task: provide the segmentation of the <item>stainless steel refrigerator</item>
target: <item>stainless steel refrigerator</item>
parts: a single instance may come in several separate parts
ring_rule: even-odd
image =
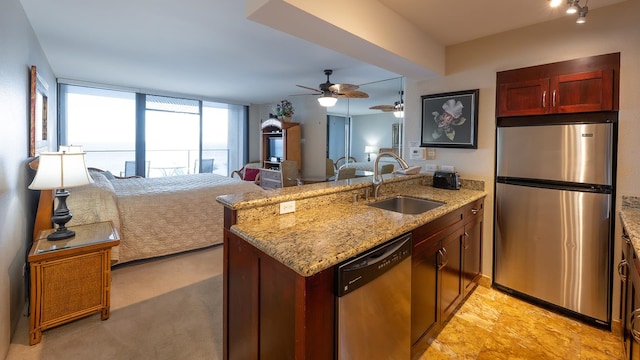
[[[502,126],[497,127],[497,144],[494,255],[494,286],[503,290],[597,324],[611,326],[612,241],[612,228],[614,165],[614,125],[610,123],[538,125],[534,126]]]

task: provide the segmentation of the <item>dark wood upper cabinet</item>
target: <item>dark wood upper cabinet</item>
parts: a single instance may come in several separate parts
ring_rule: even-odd
[[[497,92],[496,117],[589,112],[618,110],[619,99],[618,98],[620,53],[614,53],[537,66],[505,71],[497,73]]]

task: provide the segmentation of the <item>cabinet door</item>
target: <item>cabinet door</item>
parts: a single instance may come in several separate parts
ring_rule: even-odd
[[[637,338],[639,336],[634,334],[640,334],[640,293],[638,293],[638,277],[631,277],[631,282],[629,280],[627,298],[628,304],[628,321],[629,319],[628,328],[629,332],[625,340],[625,350],[626,348],[628,358],[632,360],[640,360],[640,343]],[[633,268],[631,271],[635,271]]]
[[[617,269],[620,280],[620,317],[623,332],[622,335],[627,360],[629,357],[631,340],[630,333],[630,320],[632,300],[628,295],[630,294],[631,290],[629,285],[631,281],[629,261],[632,258],[629,255],[629,250],[633,251],[630,245],[630,241],[623,226],[623,231],[621,246],[621,260]]]
[[[462,228],[442,240],[442,247],[445,257],[445,261],[440,267],[439,275],[441,280],[440,293],[440,302],[441,319],[446,320],[453,312],[461,301],[463,296],[462,281],[462,240],[464,236],[464,229]]]
[[[440,241],[434,242],[425,242],[413,249],[412,262],[412,294],[411,307],[412,311],[411,332],[411,343],[415,344],[428,332],[435,329],[438,322],[438,283],[437,279],[438,273],[438,268],[443,259],[442,252],[440,248]]]
[[[477,216],[473,221],[465,225],[465,232],[463,240],[463,287],[465,296],[474,289],[481,274],[482,240],[482,215],[475,214],[472,216]]]
[[[551,79],[551,107],[550,112],[555,113],[565,113],[588,112],[611,110],[613,109],[613,70],[599,70],[597,71],[560,75]]]
[[[548,78],[499,84],[497,98],[498,102],[497,111],[497,116],[511,116],[534,115],[545,114],[549,112],[549,88],[550,78]]]

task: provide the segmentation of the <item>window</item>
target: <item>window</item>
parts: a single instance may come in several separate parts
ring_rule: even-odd
[[[145,163],[143,176],[154,177],[210,172],[226,176],[233,170],[243,166],[248,151],[247,136],[247,110],[245,106],[144,94],[137,94],[132,92],[100,89],[75,85],[59,84],[59,144],[82,145],[87,153],[87,165],[109,171],[117,176],[130,176],[136,160],[143,159]],[[136,119],[136,99],[142,104],[143,115]],[[136,134],[136,127],[141,132]]]
[[[67,144],[82,145],[86,153],[87,165],[109,171],[117,176],[124,176],[125,166],[125,161],[135,161],[135,93],[100,89],[69,85],[61,85],[59,93],[60,99],[60,109],[59,113],[62,120],[59,127],[59,144]]]

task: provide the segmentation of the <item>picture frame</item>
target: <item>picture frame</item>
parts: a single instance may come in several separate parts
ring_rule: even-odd
[[[36,156],[42,152],[47,151],[49,146],[48,141],[48,85],[44,79],[39,75],[35,66],[31,66],[30,73],[30,133],[29,156],[32,157]]]
[[[421,147],[466,148],[477,149],[478,105],[479,89],[425,95],[421,96],[422,108]]]

